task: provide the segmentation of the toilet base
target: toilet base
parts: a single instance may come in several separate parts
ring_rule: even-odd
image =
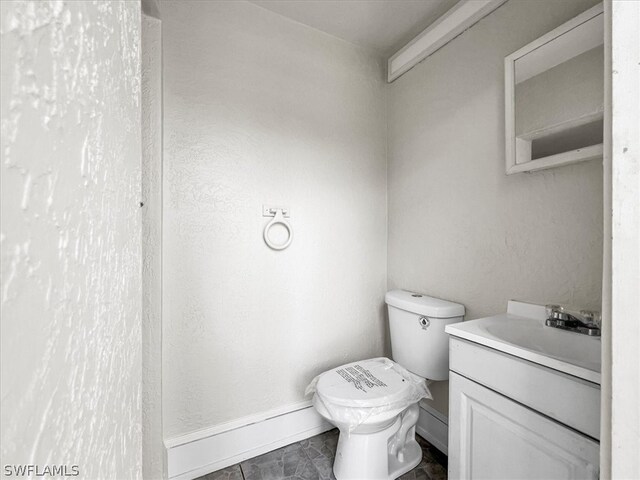
[[[415,428],[418,407],[416,403],[407,409],[403,414],[399,416],[388,426],[374,433],[364,433],[341,431],[339,437],[333,469],[334,474],[337,480],[394,480],[416,467],[422,459],[422,450],[415,439]]]
[[[388,469],[389,473],[388,480],[393,480],[398,478],[418,466],[422,459],[422,449],[414,438],[406,444],[404,454],[404,462],[399,462],[395,455],[388,454]]]

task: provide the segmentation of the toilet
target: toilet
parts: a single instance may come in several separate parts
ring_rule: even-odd
[[[307,389],[307,393],[314,392],[312,403],[320,415],[337,427],[340,431],[333,469],[336,480],[393,480],[414,468],[421,462],[422,452],[415,438],[415,428],[419,414],[419,400],[431,397],[425,380],[446,380],[448,376],[448,336],[444,331],[446,325],[462,321],[465,313],[463,305],[403,290],[394,290],[386,293],[385,300],[388,307],[392,354],[393,360],[382,357],[353,362],[322,373],[313,380]]]

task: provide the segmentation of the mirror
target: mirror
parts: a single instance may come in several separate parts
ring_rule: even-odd
[[[602,157],[604,97],[604,29],[603,8],[601,3],[505,58],[506,128],[506,174],[539,170]]]

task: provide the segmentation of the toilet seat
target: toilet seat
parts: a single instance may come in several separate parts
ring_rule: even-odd
[[[368,408],[392,407],[397,404],[404,404],[407,398],[415,394],[415,382],[423,380],[403,369],[399,370],[396,364],[385,358],[373,358],[344,365],[328,371],[319,376],[316,387],[316,391],[323,401],[332,405],[345,407]],[[414,377],[409,379],[407,375]]]
[[[317,412],[340,430],[333,470],[335,477],[340,480],[393,480],[415,467],[421,461],[422,452],[415,439],[415,428],[419,415],[418,402],[423,398],[432,398],[424,379],[410,372],[400,365],[386,358],[374,358],[344,365],[325,372],[314,379],[307,389],[306,393],[314,392],[312,402]]]

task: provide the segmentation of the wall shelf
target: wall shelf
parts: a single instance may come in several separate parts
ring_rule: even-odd
[[[602,157],[603,151],[603,112],[599,111],[582,117],[539,129],[519,135],[515,138],[516,148],[516,162],[508,168],[507,174],[535,171],[561,166]]]

